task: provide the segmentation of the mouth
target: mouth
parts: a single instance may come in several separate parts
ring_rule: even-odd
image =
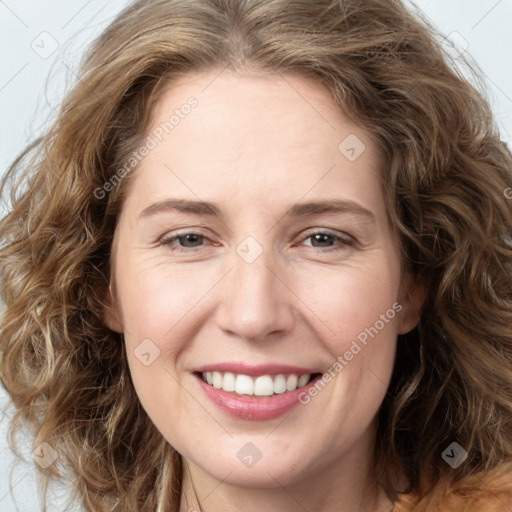
[[[252,376],[241,373],[214,371],[207,371],[205,372],[195,372],[196,376],[209,386],[229,393],[233,393],[239,396],[270,397],[294,392],[305,387],[322,374],[318,373],[295,373],[271,375],[272,374],[265,374]]]
[[[308,393],[308,389],[316,384],[323,374],[314,372],[307,373],[304,368],[276,366],[250,367],[243,365],[233,365],[229,368],[222,364],[224,368],[206,367],[192,373],[204,395],[216,408],[226,414],[239,420],[262,421],[275,419],[296,408],[301,404],[301,395]]]

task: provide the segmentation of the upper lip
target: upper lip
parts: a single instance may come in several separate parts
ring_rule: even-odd
[[[304,367],[294,366],[282,364],[267,364],[251,365],[241,362],[226,362],[224,363],[220,363],[205,365],[198,368],[194,371],[202,373],[218,371],[216,372],[228,372],[251,376],[289,374],[294,374],[298,375],[320,373],[318,370]]]

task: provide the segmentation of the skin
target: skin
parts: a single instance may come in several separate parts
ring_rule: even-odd
[[[376,413],[385,396],[393,366],[397,335],[410,331],[417,324],[425,290],[401,269],[397,244],[389,224],[379,173],[379,152],[366,131],[346,119],[322,85],[299,76],[240,74],[215,71],[185,76],[168,87],[152,111],[151,129],[164,121],[192,95],[199,103],[142,161],[137,168],[118,221],[113,249],[115,299],[104,315],[109,328],[124,334],[131,374],[142,405],[163,436],[183,457],[186,469],[180,510],[227,511],[389,511],[392,506],[371,475]],[[280,363],[327,370],[361,332],[373,325],[397,302],[403,307],[308,404],[295,407],[288,415],[267,421],[251,421],[230,417],[205,398],[192,372],[201,365],[240,360],[253,364]],[[318,214],[302,218],[285,217],[285,210],[299,202],[348,199],[370,211],[376,220],[351,212]],[[140,217],[144,208],[169,198],[217,202],[224,218],[184,213],[171,209]],[[354,161],[349,161],[337,146],[352,133],[367,147]],[[248,235],[255,238],[263,253],[249,264],[235,250]],[[149,367],[142,364],[133,351],[147,338],[161,351]],[[240,462],[236,453],[249,441],[262,453],[262,458],[250,469]],[[164,246],[160,241],[187,230],[205,236],[192,241],[182,238]],[[314,228],[324,228],[333,238],[315,240]]]

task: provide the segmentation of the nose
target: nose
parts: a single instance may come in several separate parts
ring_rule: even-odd
[[[254,262],[248,262],[235,253],[233,259],[234,267],[227,276],[223,286],[221,304],[218,310],[218,326],[229,334],[252,341],[259,341],[291,331],[294,323],[293,304],[293,292],[285,281],[285,271],[282,265],[277,265],[269,251],[264,251]]]

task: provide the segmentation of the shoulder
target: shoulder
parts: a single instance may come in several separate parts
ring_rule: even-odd
[[[420,498],[410,495],[403,495],[394,505],[393,512],[507,512],[512,512],[512,462],[500,465],[488,472],[471,475],[447,486],[437,486],[431,495]]]

